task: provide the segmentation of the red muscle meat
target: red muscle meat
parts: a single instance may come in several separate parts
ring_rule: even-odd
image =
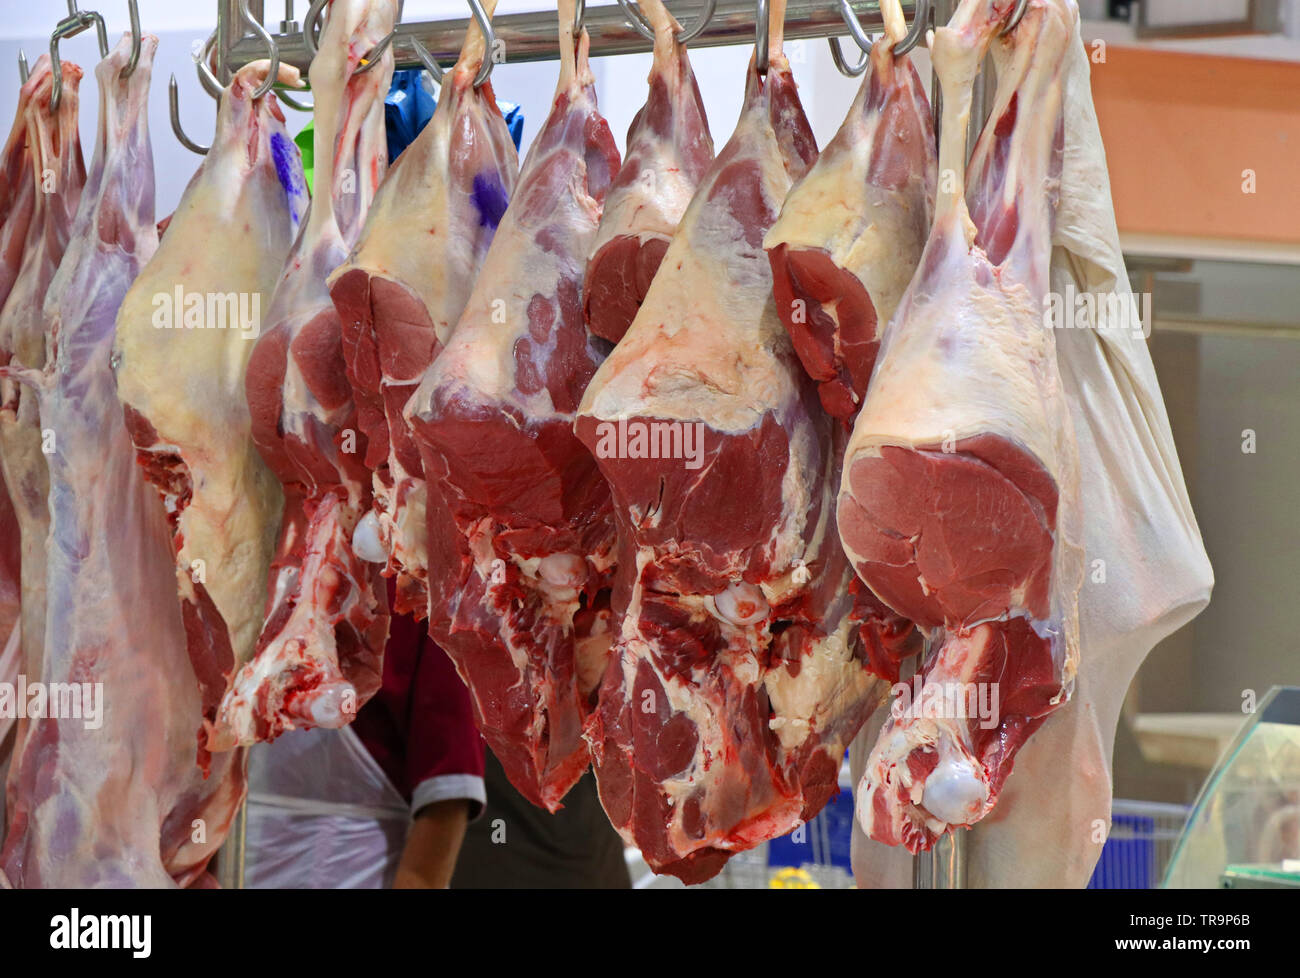
[[[378,190],[361,238],[346,261],[330,276],[330,289],[343,329],[343,352],[358,411],[358,422],[368,442],[366,464],[374,471],[374,511],[359,524],[357,546],[374,551],[366,559],[382,559],[398,583],[394,610],[423,617],[427,612],[425,486],[419,450],[402,416],[405,405],[459,319],[512,192],[518,171],[517,153],[488,81],[478,88],[474,83],[486,53],[482,31],[472,21],[458,62],[442,82],[435,114],[414,142],[403,151]],[[484,3],[489,17],[496,2]]]
[[[940,166],[955,185],[940,188],[936,220],[918,272],[885,335],[879,360],[849,446],[839,507],[841,537],[860,577],[887,606],[918,623],[934,649],[922,667],[922,698],[887,721],[868,760],[858,799],[858,816],[870,837],[918,851],[955,826],[971,825],[991,811],[1022,742],[1070,695],[1077,662],[1077,603],[1082,574],[1077,452],[1056,358],[1054,337],[1042,321],[1050,261],[1053,207],[1060,174],[1061,69],[1074,15],[1072,0],[1031,0],[1021,23],[1007,39],[994,40],[1014,0],[964,0],[950,24],[934,34],[934,62],[945,93]],[[992,43],[999,68],[996,106],[975,150],[969,184],[963,179],[965,127],[975,69]],[[972,691],[994,706],[992,715],[930,710],[924,703],[970,703]]]
[[[162,502],[137,465],[117,397],[111,364],[116,312],[133,279],[157,247],[153,174],[147,119],[149,83],[158,38],[145,35],[133,73],[123,77],[132,53],[127,36],[95,70],[101,112],[95,152],[65,253],[49,289],[50,360],[44,371],[17,371],[38,392],[42,426],[52,432],[58,450],[49,454],[50,528],[46,637],[39,681],[68,691],[56,718],[35,719],[16,759],[9,828],[0,853],[0,887],[114,888],[203,885],[206,865],[224,839],[244,792],[244,752],[215,757],[207,778],[195,763],[194,725],[201,712],[199,689],[188,657],[172,565],[170,535]]]
[[[377,690],[388,626],[387,599],[380,570],[352,550],[354,527],[371,506],[371,478],[365,463],[366,444],[347,377],[340,322],[326,285],[327,275],[343,261],[357,237],[386,166],[384,102],[393,69],[391,47],[374,70],[354,75],[361,59],[391,32],[397,11],[394,0],[334,0],[309,72],[314,98],[315,195],[287,262],[247,367],[246,386],[254,443],[283,486],[286,505],[269,577],[267,613],[253,659],[233,676],[208,739],[213,750],[273,738],[285,730],[307,726],[340,727],[350,722],[358,708]]]
[[[604,809],[627,842],[638,846],[652,868],[694,883],[716,874],[730,855],[787,832],[816,813],[833,792],[846,745],[877,704],[882,690],[860,631],[866,623],[893,648],[911,629],[905,621],[894,635],[879,627],[889,611],[856,606],[851,570],[837,540],[833,502],[845,433],[835,431],[772,306],[770,265],[760,245],[791,184],[807,172],[817,153],[781,44],[782,4],[773,4],[770,67],[764,76],[751,64],[740,123],[701,183],[635,320],[587,389],[576,426],[612,488],[619,540],[614,653],[587,729]]]
[[[868,73],[842,127],[820,155],[812,170],[789,192],[779,219],[763,240],[771,260],[777,311],[807,372],[818,384],[822,404],[829,413],[850,425],[860,406],[876,360],[880,336],[914,274],[932,222],[937,164],[930,107],[921,78],[907,56],[895,57],[893,47],[907,32],[899,0],[886,0],[880,7],[886,18],[886,35],[872,47]]]
[[[615,343],[623,336],[642,302],[680,220],[715,153],[701,97],[684,45],[675,39],[681,28],[660,0],[642,0],[643,7],[654,30],[654,52],[647,101],[634,118],[628,133],[627,152],[608,195],[584,283],[584,307],[587,326],[594,335]]]
[[[598,113],[585,31],[574,41],[572,0],[562,0],[559,11],[562,67],[552,110],[533,144],[464,313],[406,409],[428,479],[430,633],[452,656],[470,689],[479,726],[515,786],[533,802],[554,810],[590,763],[581,730],[590,698],[604,670],[609,642],[606,599],[615,543],[608,489],[591,456],[573,434],[572,421],[583,391],[601,361],[605,344],[589,337],[582,318],[582,277],[605,197],[620,160],[608,126]]]

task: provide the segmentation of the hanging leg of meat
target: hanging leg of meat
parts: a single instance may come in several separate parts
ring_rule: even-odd
[[[308,200],[300,160],[274,95],[251,97],[266,75],[268,63],[259,61],[240,70],[221,99],[214,145],[184,194],[158,250],[126,296],[118,318],[114,360],[118,392],[145,476],[162,495],[172,526],[177,578],[190,656],[202,687],[204,721],[213,722],[229,676],[251,659],[263,621],[266,583],[283,509],[281,485],[254,448],[244,374],[262,321]],[[283,68],[281,81],[297,81],[296,69]],[[213,242],[229,242],[229,249],[213,250]]]
[[[35,168],[33,149],[28,139],[28,111],[33,90],[37,85],[29,81],[20,89],[17,112],[11,131],[0,156],[0,307],[6,300],[20,269],[38,191],[34,176]]]
[[[751,66],[738,128],[702,181],[634,322],[587,389],[576,426],[612,487],[619,532],[619,577],[613,606],[621,618],[597,711],[587,726],[603,804],[614,825],[654,868],[693,883],[714,875],[730,855],[790,830],[822,806],[831,793],[846,744],[878,701],[849,587],[851,573],[836,538],[833,480],[843,446],[793,351],[772,303],[770,265],[760,246],[792,183],[807,172],[817,154],[781,44],[782,4],[774,4],[769,71],[763,77]]]
[[[401,155],[378,190],[362,237],[345,263],[330,276],[330,290],[343,328],[343,350],[358,412],[358,422],[368,442],[366,463],[374,472],[374,512],[359,524],[357,544],[365,559],[387,562],[386,573],[398,576],[394,610],[423,618],[427,611],[425,487],[420,453],[401,414],[408,399],[448,338],[463,309],[511,195],[518,172],[517,152],[488,82],[477,88],[473,83],[486,54],[483,33],[472,21],[459,60],[442,84],[435,113],[420,135]],[[490,16],[495,0],[484,4]]]
[[[1152,646],[1196,615],[1208,601],[1213,574],[1200,539],[1146,340],[1140,331],[1117,231],[1104,150],[1091,97],[1089,56],[1074,15],[1072,39],[1065,60],[1065,140],[1051,271],[1053,295],[1088,294],[1100,298],[1083,328],[1056,330],[1057,352],[1079,448],[1086,551],[1090,568],[1106,568],[1104,581],[1089,574],[1079,600],[1081,660],[1072,698],[1023,747],[996,809],[972,831],[966,847],[968,880],[972,887],[1083,887],[1088,881],[1103,841],[1096,827],[1110,814],[1111,756],[1115,728],[1133,675]],[[999,62],[1010,53],[994,49]],[[991,141],[977,158],[996,147]]]
[[[28,139],[28,108],[34,83],[21,88],[13,127],[0,156],[0,310],[4,305],[20,271],[37,194],[34,173],[33,150]],[[5,642],[17,623],[21,605],[21,532],[18,514],[15,510],[0,465],[0,642]],[[0,742],[0,758],[7,752]],[[3,361],[3,344],[0,342],[0,361]]]
[[[85,181],[85,170],[78,132],[80,67],[66,62],[62,65],[63,95],[57,113],[50,110],[53,76],[48,55],[42,55],[29,75],[21,101],[27,124],[27,141],[34,169],[28,171],[35,203],[30,215],[26,247],[0,316],[0,363],[36,369],[45,367],[48,319],[44,307],[50,284],[63,257]],[[14,536],[5,535],[0,550],[12,542],[20,545],[22,674],[33,678],[40,675],[45,626],[46,554],[50,517],[48,506],[49,474],[36,393],[13,380],[0,380],[0,472],[10,494],[5,503],[12,503]],[[24,719],[19,723],[19,744],[27,725]],[[0,625],[6,639],[13,626]]]
[[[144,35],[136,70],[123,79],[131,48],[129,36],[96,68],[101,117],[92,164],[63,261],[50,288],[51,360],[44,371],[5,369],[39,390],[42,425],[54,433],[55,449],[49,456],[51,521],[48,578],[48,619],[41,682],[66,684],[59,719],[34,720],[17,762],[11,822],[0,856],[0,876],[16,886],[70,888],[189,885],[201,881],[207,862],[224,837],[243,792],[243,752],[216,759],[206,779],[194,761],[194,722],[200,711],[199,690],[188,658],[172,566],[170,536],[162,503],[135,462],[133,445],[124,424],[110,364],[116,312],[133,279],[157,247],[147,109],[150,74],[158,39]],[[73,704],[81,706],[81,720],[66,712]]]
[[[788,194],[779,219],[763,240],[772,264],[776,307],[805,369],[817,382],[824,409],[849,425],[861,406],[885,324],[890,320],[916,269],[932,223],[937,164],[932,119],[923,82],[908,57],[894,57],[893,46],[907,31],[899,0],[887,0],[880,6],[886,17],[887,35],[871,49],[870,69],[843,125],[809,172]]]
[[[586,448],[573,436],[572,421],[583,391],[604,355],[605,343],[590,339],[582,319],[582,279],[606,192],[619,163],[617,149],[597,106],[585,32],[574,42],[572,0],[561,0],[560,9],[562,68],[552,110],[528,154],[517,186],[461,319],[406,409],[429,478],[430,631],[454,659],[472,694],[479,726],[515,786],[530,800],[553,811],[590,763],[581,731],[589,697],[600,681],[608,650],[606,592],[613,559],[614,535],[608,490]]]
[[[353,552],[352,535],[358,521],[371,505],[370,474],[364,463],[366,443],[346,374],[340,323],[325,282],[357,239],[386,165],[383,101],[393,73],[391,47],[375,70],[354,74],[363,57],[392,31],[396,13],[395,0],[334,0],[309,72],[315,104],[314,153],[316,194],[288,258],[248,364],[246,386],[254,443],[284,488],[285,508],[270,575],[267,614],[253,659],[237,671],[221,703],[208,743],[213,751],[273,738],[285,730],[308,726],[341,727],[378,688],[388,625],[387,599],[380,571]]]
[[[1061,67],[1071,27],[1061,2],[1031,0],[1022,22],[1006,42],[994,113],[982,137],[969,208],[964,197],[964,145],[974,74],[1014,3],[1010,0],[964,0],[950,24],[934,33],[934,62],[945,92],[939,169],[953,178],[940,188],[936,220],[918,273],[886,333],[877,366],[850,443],[839,505],[841,537],[858,573],[882,601],[929,633],[934,650],[923,666],[922,698],[906,716],[888,719],[869,758],[858,796],[858,816],[870,837],[918,851],[952,828],[974,824],[993,807],[1019,747],[1070,694],[1078,659],[1077,605],[1082,569],[1077,451],[1051,333],[1044,324],[1054,201],[1060,173]],[[993,712],[921,708],[925,702],[968,703],[972,691],[985,693]]]
[[[704,107],[686,50],[676,37],[681,28],[660,0],[640,0],[655,34],[648,100],[634,118],[628,133],[626,156],[611,187],[585,276],[584,307],[587,326],[594,335],[617,344],[636,314],[691,198],[713,159],[714,151]]]

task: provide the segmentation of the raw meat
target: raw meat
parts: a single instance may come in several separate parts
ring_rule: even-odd
[[[932,222],[937,164],[931,113],[923,82],[908,56],[894,57],[893,47],[907,32],[900,2],[882,2],[887,34],[872,47],[868,73],[844,123],[805,178],[790,190],[778,220],[763,241],[771,261],[777,310],[805,369],[818,383],[821,402],[828,412],[850,425],[859,408],[875,363],[881,331],[890,320],[917,267]]]
[[[627,842],[637,845],[653,869],[696,883],[715,874],[731,854],[787,832],[814,814],[834,791],[844,748],[884,692],[869,668],[834,520],[835,478],[843,446],[791,347],[772,302],[770,265],[760,245],[792,183],[807,172],[817,153],[781,44],[782,3],[773,5],[769,72],[763,77],[751,64],[738,128],[702,181],[633,323],[587,389],[576,426],[611,485],[619,531],[618,580],[613,606],[620,619],[613,658],[587,728],[604,808]]]
[[[362,57],[391,32],[397,8],[393,0],[334,0],[309,72],[315,107],[314,156],[316,194],[288,259],[247,367],[246,386],[255,446],[284,486],[285,510],[269,578],[267,614],[254,658],[236,673],[221,703],[208,745],[214,750],[273,738],[285,730],[310,726],[343,727],[378,687],[388,624],[387,599],[380,571],[352,551],[355,524],[371,506],[370,475],[364,463],[366,444],[346,375],[340,324],[326,286],[327,275],[343,261],[357,237],[386,166],[384,100],[392,75],[391,46],[376,69],[354,75]]]
[[[206,864],[224,837],[243,791],[243,752],[216,759],[206,780],[194,762],[194,722],[200,711],[199,691],[187,655],[172,566],[170,536],[162,503],[143,477],[119,408],[110,362],[116,311],[131,282],[158,245],[153,209],[154,184],[147,120],[148,87],[157,38],[144,35],[137,67],[127,79],[120,77],[131,50],[129,36],[95,69],[101,104],[95,153],[64,258],[51,286],[47,309],[51,322],[50,361],[44,371],[4,369],[39,390],[42,424],[54,432],[58,449],[49,455],[51,535],[48,575],[48,623],[41,681],[100,690],[100,727],[67,717],[34,721],[18,758],[11,822],[0,856],[0,881],[23,887],[154,887],[202,883]]]
[[[0,312],[0,363],[36,369],[45,367],[47,322],[43,306],[53,277],[66,248],[85,179],[85,168],[78,135],[80,67],[63,63],[63,96],[56,114],[50,110],[53,76],[48,55],[40,56],[20,96],[32,166],[27,167],[28,191],[35,201],[29,215],[25,249]],[[49,520],[47,497],[49,480],[36,395],[12,380],[0,380],[0,472],[9,491],[4,503],[12,505],[14,536],[5,533],[0,551],[20,542],[23,672],[29,676],[39,676],[45,624],[45,558]],[[7,638],[12,626],[0,621],[0,632]]]
[[[20,91],[17,112],[11,132],[0,157],[0,309],[4,305],[21,266],[36,195],[32,155],[27,138],[27,110],[31,89],[25,84]],[[0,643],[6,642],[17,624],[21,605],[20,565],[21,561],[20,526],[0,467]],[[6,754],[4,743],[0,739],[0,758]]]
[[[1110,810],[1111,761],[1116,725],[1133,676],[1151,647],[1194,617],[1207,603],[1214,578],[1190,505],[1169,423],[1123,261],[1103,147],[1091,95],[1089,54],[1080,36],[1079,20],[1072,4],[1065,7],[1074,27],[1065,61],[1065,126],[1060,198],[1053,235],[1052,294],[1097,298],[1091,309],[1076,311],[1075,327],[1056,332],[1057,353],[1079,448],[1082,498],[1087,500],[1083,531],[1090,570],[1079,601],[1081,659],[1075,689],[1069,701],[1023,747],[996,809],[972,831],[966,850],[968,882],[972,887],[1082,887],[1088,882],[1103,842],[1096,825]],[[886,848],[866,841],[858,829],[853,866],[861,884],[883,879]],[[910,886],[910,858],[891,879]],[[865,760],[864,744],[855,744],[854,756]]]
[[[953,176],[940,187],[935,223],[917,274],[888,329],[848,450],[839,507],[841,537],[860,577],[886,605],[915,622],[931,639],[918,709],[887,719],[871,754],[858,795],[858,816],[870,837],[917,852],[954,827],[973,824],[991,811],[1020,746],[1071,693],[1078,659],[1078,594],[1083,576],[1078,458],[1052,333],[1043,322],[1052,242],[1052,220],[1061,171],[1062,64],[1071,30],[1064,3],[1034,0],[1004,46],[995,108],[975,153],[969,207],[965,199],[965,135],[975,73],[1015,0],[963,0],[952,21],[933,35],[934,64],[945,91],[939,170]],[[920,709],[924,703],[959,702],[983,688],[994,713],[982,718],[969,709]]]
[[[585,276],[584,307],[587,326],[595,336],[617,343],[632,322],[692,196],[713,159],[714,149],[701,96],[683,44],[675,39],[681,28],[660,0],[640,0],[655,34],[648,100],[635,117],[628,131],[626,156],[611,187]]]
[[[28,112],[32,91],[37,85],[30,80],[20,89],[16,118],[0,158],[0,305],[4,304],[17,277],[24,253],[37,195],[33,154],[28,138]]]
[[[251,659],[263,621],[267,577],[284,506],[280,484],[254,448],[244,383],[247,364],[300,217],[308,202],[298,151],[285,130],[284,119],[274,95],[252,99],[270,64],[258,61],[239,70],[221,100],[214,143],[172,217],[158,251],[127,294],[118,317],[114,363],[119,398],[146,477],[162,496],[172,527],[176,569],[190,657],[202,687],[204,721],[213,722],[229,676]],[[297,82],[297,70],[282,67],[281,81]],[[213,241],[238,243],[234,248],[213,251]]]
[[[396,611],[424,617],[427,612],[425,486],[420,453],[401,414],[408,399],[448,338],[463,309],[512,192],[518,171],[517,153],[488,81],[476,89],[473,84],[486,52],[483,34],[472,21],[457,66],[443,79],[435,114],[414,142],[400,156],[378,190],[361,239],[345,263],[330,276],[330,290],[343,328],[343,349],[358,411],[358,423],[368,442],[366,463],[374,472],[374,512],[360,523],[358,547],[378,537],[378,550],[364,557],[387,561],[386,573],[397,577]],[[490,17],[495,1],[484,3]]]
[[[614,537],[608,487],[572,430],[573,413],[607,346],[589,337],[582,318],[582,279],[606,193],[619,163],[616,145],[596,105],[586,33],[573,39],[573,0],[559,3],[561,72],[552,110],[528,154],[516,188],[462,317],[406,408],[428,481],[430,633],[451,655],[472,693],[477,723],[514,784],[528,799],[553,811],[590,763],[581,725],[609,653],[607,591],[613,558]]]

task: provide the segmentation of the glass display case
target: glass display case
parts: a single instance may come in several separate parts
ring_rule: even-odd
[[[1172,888],[1241,887],[1300,887],[1300,687],[1273,687],[1248,719],[1206,782],[1188,820],[1169,865],[1163,886]]]

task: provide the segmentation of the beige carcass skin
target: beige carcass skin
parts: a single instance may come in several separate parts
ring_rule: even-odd
[[[1001,651],[1001,635],[1030,633],[1048,660],[1038,667],[1011,663],[995,682],[1004,697],[994,739],[973,737],[966,718],[918,716],[886,721],[859,789],[858,818],[880,838],[903,838],[913,851],[954,826],[966,826],[989,814],[1021,742],[1071,693],[1079,657],[1077,606],[1083,574],[1082,525],[1077,448],[1056,358],[1054,331],[1044,326],[1042,311],[1048,290],[1054,193],[1053,148],[1062,105],[1061,55],[1066,49],[1074,0],[1031,3],[1011,42],[997,47],[1000,76],[993,114],[972,165],[970,209],[966,202],[965,138],[975,75],[1010,6],[1004,0],[964,0],[950,24],[935,32],[934,63],[945,92],[936,222],[918,272],[889,327],[847,453],[840,502],[842,540],[859,573],[875,590],[884,579],[902,615],[936,614],[912,597],[900,598],[872,534],[905,519],[892,501],[863,498],[863,486],[856,474],[877,459],[876,473],[894,464],[892,451],[959,453],[981,438],[1041,470],[1059,501],[1047,526],[1050,595],[1037,596],[1020,579],[961,577],[951,586],[942,561],[931,558],[953,527],[926,531],[903,543],[920,555],[912,566],[935,575],[910,586],[941,597],[996,579],[1008,592],[990,597],[968,619],[947,610],[924,671],[928,693],[976,680]],[[981,569],[1010,549],[991,525],[970,559]],[[956,505],[937,493],[924,497],[936,508]],[[891,514],[867,534],[857,528],[874,524],[876,511]],[[873,548],[871,557],[859,555],[864,539]],[[933,771],[914,773],[928,757]]]
[[[228,676],[251,658],[262,625],[266,582],[284,502],[280,484],[254,448],[244,382],[249,357],[307,200],[300,162],[274,94],[252,97],[267,75],[267,61],[242,67],[222,96],[214,143],[181,200],[156,253],[128,293],[119,312],[113,359],[119,395],[145,475],[162,496],[173,528],[177,583],[186,619],[189,652],[202,686],[205,718],[211,722]],[[296,83],[297,70],[282,66],[279,80]]]
[[[899,0],[882,2],[886,33],[872,49],[866,77],[841,126],[807,175],[790,190],[778,219],[763,240],[772,263],[777,308],[805,368],[818,383],[823,406],[848,426],[861,405],[883,330],[893,316],[916,269],[932,223],[937,179],[937,151],[933,136],[933,120],[922,79],[908,56],[892,53],[908,30]]]
[[[307,726],[343,727],[378,688],[388,624],[387,600],[378,569],[357,556],[351,542],[356,523],[371,506],[370,472],[364,465],[365,442],[345,370],[339,321],[325,282],[357,239],[387,165],[383,104],[392,76],[393,55],[390,45],[372,71],[355,74],[363,59],[392,32],[397,12],[396,0],[334,0],[309,72],[314,99],[314,157],[316,194],[288,256],[249,361],[245,385],[256,448],[284,487],[285,504],[268,581],[268,605],[254,657],[232,676],[208,739],[213,751],[273,738],[286,730]]]
[[[702,98],[684,45],[678,38],[682,28],[660,0],[639,0],[655,36],[648,97],[629,128],[626,155],[609,192],[586,271],[583,300],[585,320],[592,334],[616,344],[630,325],[689,204],[715,153]]]
[[[1101,559],[1108,571],[1104,583],[1087,576],[1079,598],[1081,656],[1074,695],[1022,749],[996,809],[969,833],[964,844],[968,887],[1081,887],[1086,885],[1100,854],[1110,819],[1112,750],[1124,697],[1141,662],[1155,644],[1196,616],[1207,604],[1214,578],[1190,504],[1147,342],[1141,332],[1115,321],[1101,302],[1084,327],[1057,333],[1057,355],[1076,435],[1086,508],[1082,534],[1089,564]],[[1053,235],[1051,290],[1061,296],[1068,288],[1133,302],[1118,236],[1104,150],[1091,94],[1089,59],[1075,15],[1064,70],[1064,141],[1060,196]],[[871,841],[854,822],[853,869],[860,887],[911,887],[913,862],[908,852]],[[850,759],[855,781],[860,777],[878,724],[871,725],[855,741]]]

